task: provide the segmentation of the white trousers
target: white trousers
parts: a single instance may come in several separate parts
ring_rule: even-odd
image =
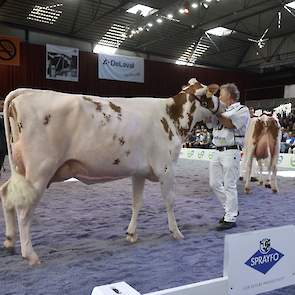
[[[238,214],[238,202],[237,185],[237,181],[239,177],[240,159],[240,150],[230,150],[220,151],[216,150],[213,159],[210,163],[209,170],[209,178],[210,186],[215,194],[218,198],[225,210],[224,220],[228,222],[235,222]]]

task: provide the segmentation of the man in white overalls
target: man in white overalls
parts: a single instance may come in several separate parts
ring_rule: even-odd
[[[239,213],[238,208],[237,181],[239,177],[240,159],[240,152],[242,149],[246,128],[250,118],[249,109],[245,106],[238,103],[240,94],[236,85],[229,83],[220,87],[220,101],[226,105],[226,111],[223,113],[212,117],[213,137],[213,143],[216,147],[216,151],[214,155],[213,159],[210,163],[209,172],[209,178],[210,186],[224,208],[225,212],[224,216],[220,220],[217,230],[224,230],[232,228],[236,226],[236,220]]]

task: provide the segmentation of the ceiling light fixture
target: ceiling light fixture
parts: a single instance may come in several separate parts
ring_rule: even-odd
[[[152,27],[153,26],[153,22],[152,24],[151,22],[147,24],[148,27]]]
[[[209,4],[205,2],[202,2],[201,5],[206,9],[210,8],[209,7]]]
[[[167,13],[167,18],[169,19],[173,19],[173,14],[169,13],[168,15]]]
[[[156,23],[160,23],[159,24],[163,22],[164,21],[160,18],[159,17],[156,21],[158,22]]]
[[[192,9],[193,7],[195,10],[198,6],[198,3],[194,2],[191,4]]]

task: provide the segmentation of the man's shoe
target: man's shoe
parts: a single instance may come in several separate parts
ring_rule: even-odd
[[[258,182],[259,181],[258,178],[254,177],[251,177],[250,180],[252,182]]]
[[[240,181],[243,181],[243,177],[241,175],[239,178]]]
[[[220,224],[224,223],[224,216],[219,220],[219,224]],[[236,217],[239,216],[239,210],[238,213]]]
[[[236,222],[230,222],[224,221],[223,223],[216,227],[217,232],[218,231],[222,231],[230,229],[236,227]]]

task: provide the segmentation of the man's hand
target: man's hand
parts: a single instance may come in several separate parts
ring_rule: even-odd
[[[226,117],[221,114],[217,114],[216,116],[220,123],[225,127],[229,129],[234,129],[236,128],[233,124],[231,119]]]

